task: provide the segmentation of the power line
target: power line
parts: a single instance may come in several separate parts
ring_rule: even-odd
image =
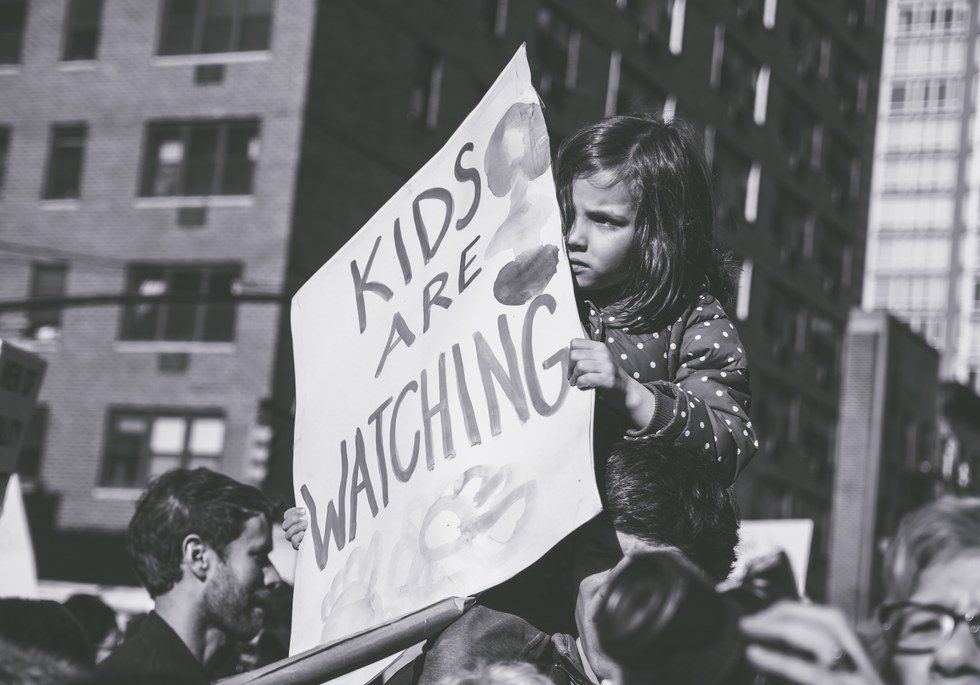
[[[126,269],[134,262],[142,261],[138,258],[132,260],[91,254],[51,247],[22,243],[0,239],[0,253],[4,253],[25,259],[41,259],[70,262],[73,267],[79,264],[96,269],[115,272]],[[276,288],[276,284],[270,282],[256,281],[248,279],[240,279],[240,283],[245,286],[263,288]],[[5,263],[17,263],[11,261]]]
[[[0,300],[0,312],[11,311],[37,310],[87,306],[109,306],[147,304],[157,305],[162,304],[220,304],[263,303],[284,304],[288,302],[290,296],[281,292],[258,292],[237,294],[225,293],[203,294],[191,294],[171,293],[163,295],[144,295],[136,293],[121,293],[101,294],[61,297],[39,297],[15,300]]]

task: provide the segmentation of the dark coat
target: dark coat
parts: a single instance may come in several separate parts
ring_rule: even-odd
[[[128,638],[108,657],[99,664],[96,670],[101,682],[138,685],[153,685],[167,683],[178,683],[182,685],[206,685],[210,682],[203,667],[172,628],[156,612],[152,612],[143,619],[136,632]]]

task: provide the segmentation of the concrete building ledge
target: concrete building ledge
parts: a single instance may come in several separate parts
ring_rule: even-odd
[[[152,62],[157,66],[182,66],[206,64],[220,64],[261,62],[270,60],[272,56],[271,51],[254,51],[219,53],[156,56]]]
[[[96,487],[93,490],[93,495],[96,499],[105,500],[114,500],[135,501],[140,497],[143,491],[141,488]]]
[[[115,340],[113,347],[117,352],[128,353],[183,353],[206,354],[233,354],[236,348],[234,343],[224,342],[178,341],[125,341]]]
[[[179,196],[157,197],[138,197],[135,202],[135,207],[142,209],[151,208],[171,208],[204,207],[214,208],[251,207],[255,205],[255,197],[251,195],[224,195],[222,196]]]
[[[79,209],[81,205],[81,201],[77,199],[60,199],[56,200],[41,200],[39,204],[39,209],[50,211],[70,211]]]
[[[59,71],[68,72],[94,71],[99,63],[95,60],[74,60],[72,61],[62,62],[58,63],[57,68]]]
[[[0,75],[11,75],[20,73],[21,69],[19,65],[0,65]]]

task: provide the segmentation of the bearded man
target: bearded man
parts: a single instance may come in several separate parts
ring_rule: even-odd
[[[139,629],[98,665],[98,673],[108,682],[175,682],[199,685],[209,683],[204,666],[216,636],[246,641],[255,636],[262,627],[264,607],[273,585],[281,580],[270,562],[272,506],[260,490],[204,468],[171,470],[152,482],[141,498],[128,528],[127,547],[135,572],[155,602],[155,609],[141,623]]]

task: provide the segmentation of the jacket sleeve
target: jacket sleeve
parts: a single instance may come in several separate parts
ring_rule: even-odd
[[[677,350],[676,363],[671,370],[673,382],[659,381],[645,384],[657,398],[654,415],[649,424],[642,429],[628,431],[626,438],[636,440],[662,440],[685,448],[690,451],[704,453],[718,463],[725,483],[732,483],[759,447],[753,425],[748,415],[750,396],[747,358],[737,332],[721,306],[714,298],[705,297],[689,313],[686,319],[672,328],[670,347],[671,352]]]

